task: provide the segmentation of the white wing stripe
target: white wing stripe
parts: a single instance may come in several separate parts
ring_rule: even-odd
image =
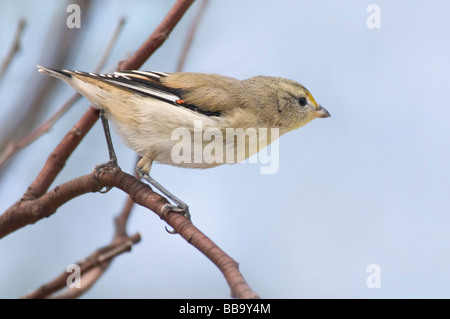
[[[112,80],[105,80],[108,82],[114,83],[120,86],[126,87],[146,94],[155,96],[174,102],[180,99],[179,98],[179,97],[175,95],[161,91],[156,89],[143,87],[142,86],[138,86],[126,83]]]
[[[163,76],[168,76],[168,73],[161,72],[157,71],[152,71],[153,74]]]
[[[154,72],[150,72],[142,71],[134,70],[131,72],[144,75],[151,77],[154,77],[159,78],[162,77]]]

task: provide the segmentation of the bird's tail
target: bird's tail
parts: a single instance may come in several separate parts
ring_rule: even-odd
[[[53,77],[58,78],[64,81],[66,81],[72,77],[72,73],[66,70],[57,70],[37,65],[38,71],[43,74],[46,75]]]

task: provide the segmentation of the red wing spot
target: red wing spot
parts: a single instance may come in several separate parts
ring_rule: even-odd
[[[175,102],[175,103],[179,104],[183,104],[186,102],[180,99]]]

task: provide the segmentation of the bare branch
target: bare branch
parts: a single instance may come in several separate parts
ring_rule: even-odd
[[[63,139],[49,156],[44,166],[36,178],[29,187],[23,197],[25,199],[38,198],[47,192],[48,189],[64,166],[69,156],[78,145],[90,129],[95,123],[98,118],[98,111],[91,106],[84,115],[66,135]]]
[[[160,24],[150,36],[135,53],[135,54],[126,60],[119,63],[118,70],[122,70],[137,69],[164,43],[175,26],[194,1],[195,0],[177,0],[177,1]]]
[[[26,25],[26,20],[22,18],[22,19],[19,20],[17,27],[16,32],[13,39],[12,44],[8,53],[4,59],[0,67],[0,81],[3,76],[6,70],[9,66],[11,62],[16,54],[20,49],[20,40],[23,33],[23,31]]]
[[[78,297],[89,289],[109,266],[113,258],[125,252],[131,251],[133,245],[140,241],[140,234],[136,234],[130,237],[123,237],[104,247],[98,249],[85,259],[75,263],[80,267],[81,281],[81,288],[68,288],[60,294],[56,296],[52,296],[52,294],[62,289],[67,287],[67,278],[72,274],[66,271],[63,272],[52,281],[42,286],[33,292],[24,297],[28,299],[45,298],[73,298]]]

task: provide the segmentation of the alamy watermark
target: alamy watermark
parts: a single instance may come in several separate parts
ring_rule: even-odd
[[[369,4],[366,9],[366,12],[371,14],[367,17],[366,23],[367,27],[371,29],[377,28],[381,28],[381,7],[377,4]]]
[[[270,128],[270,133],[268,128],[231,128],[221,129],[214,127],[203,128],[203,124],[201,120],[194,121],[193,130],[183,127],[179,127],[172,131],[171,138],[172,141],[179,141],[172,147],[171,154],[171,159],[176,164],[198,164],[200,168],[204,163],[204,167],[212,166],[227,163],[229,164],[241,162],[256,163],[261,163],[260,174],[275,174],[279,168],[279,128]]]
[[[71,29],[76,28],[81,28],[81,9],[79,5],[75,4],[69,4],[67,7],[66,12],[71,13],[68,17],[67,16],[66,23],[67,27]]]
[[[366,283],[367,287],[372,289],[375,288],[381,288],[381,267],[377,264],[371,264],[367,266],[366,271],[371,274],[367,276]]]
[[[67,278],[66,281],[66,286],[69,288],[81,288],[81,270],[79,265],[75,264],[71,264],[67,266],[66,271],[66,272],[71,273]]]

